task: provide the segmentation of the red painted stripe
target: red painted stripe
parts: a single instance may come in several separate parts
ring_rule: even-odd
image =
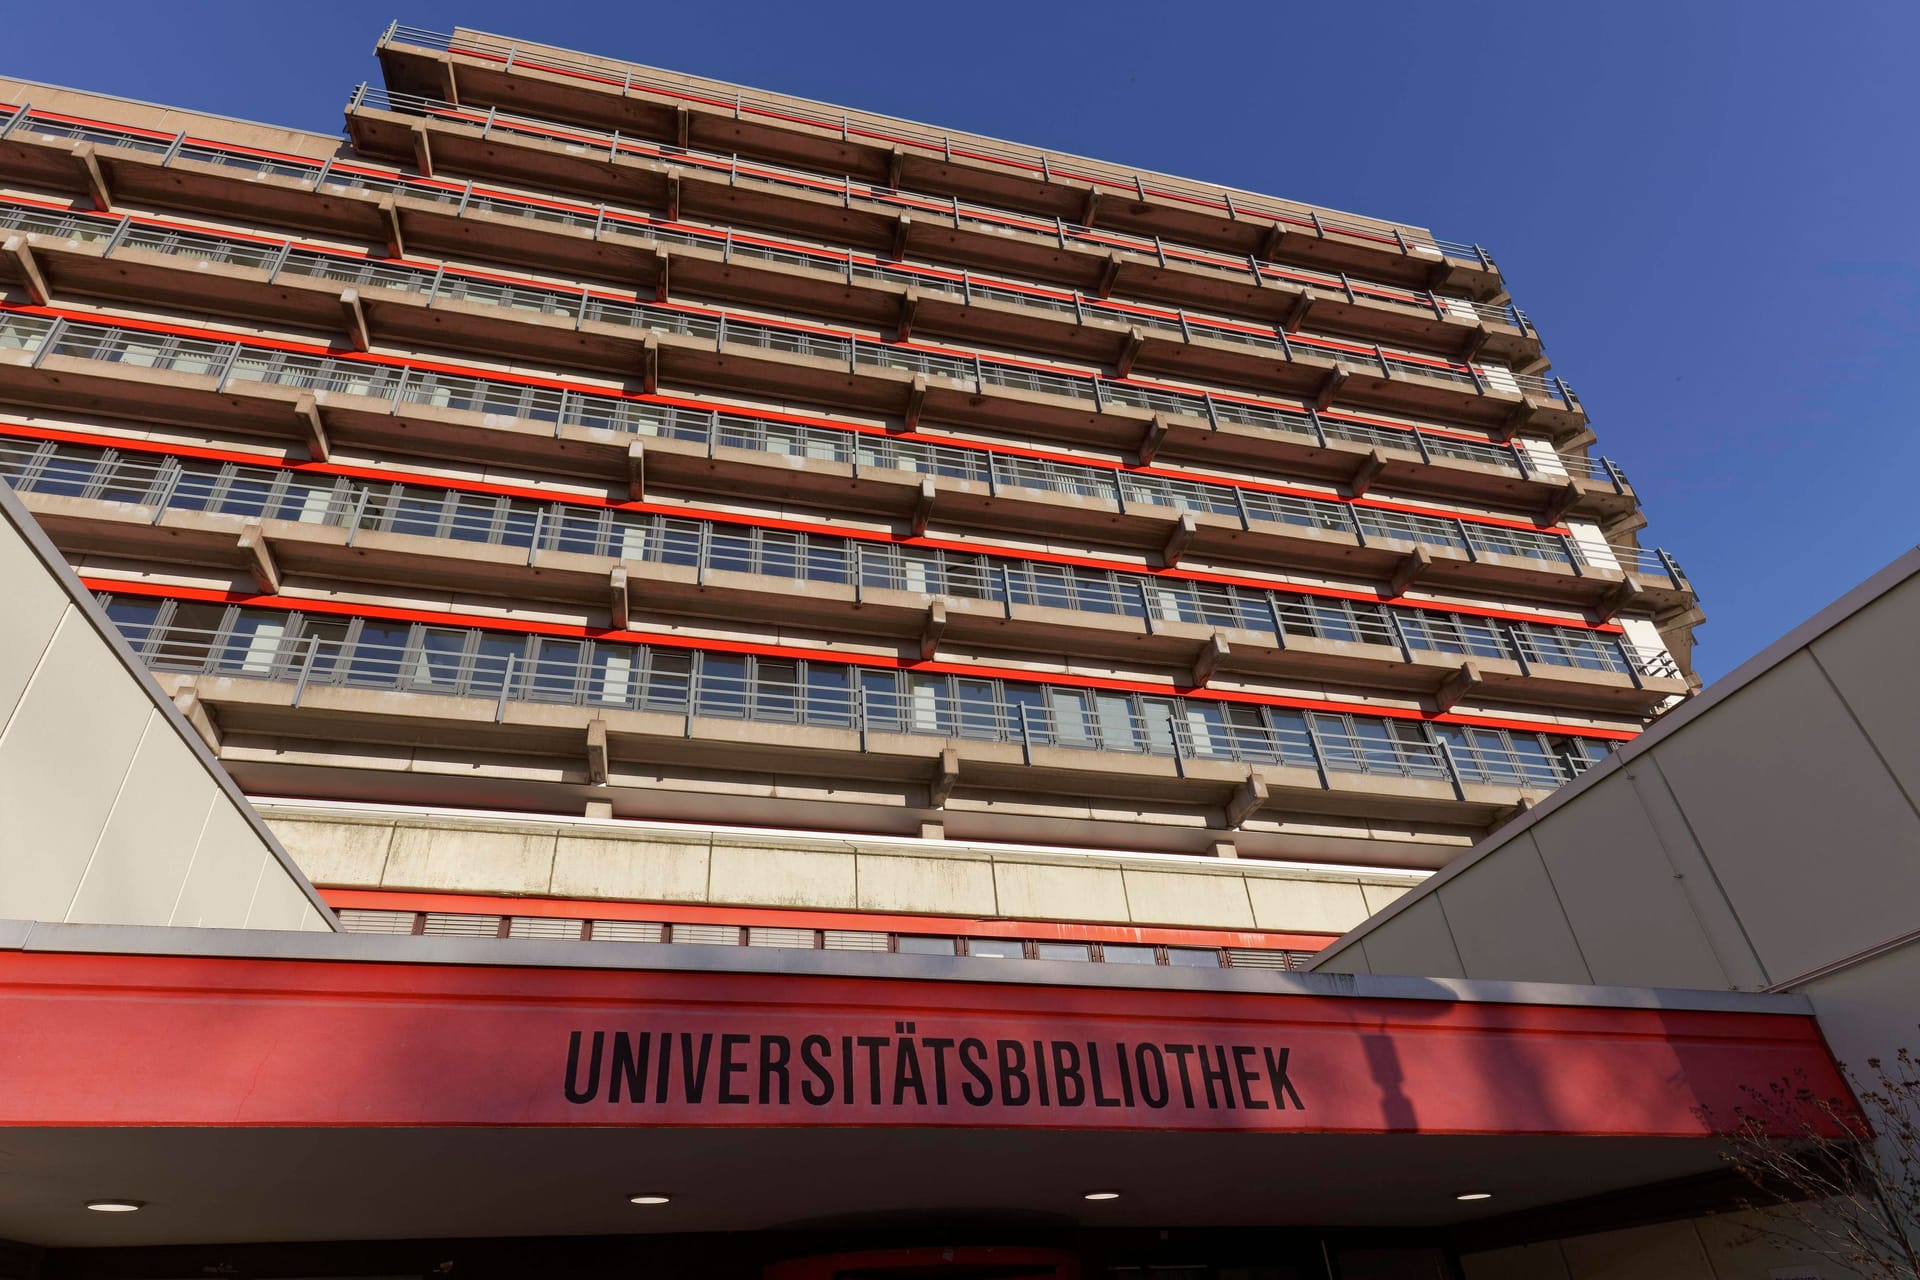
[[[650,645],[654,647],[815,660],[859,668],[994,678],[1022,684],[1108,690],[1203,701],[1268,706],[1372,717],[1498,728],[1620,741],[1632,740],[1638,732],[1587,726],[1575,727],[1477,715],[1445,714],[1328,700],[1316,700],[1114,678],[1049,673],[985,665],[915,660],[810,647],[731,641],[669,633],[501,618],[455,611],[444,612],[128,580],[81,577],[89,590],[424,624]]]
[[[1214,929],[1179,929],[1081,923],[767,908],[721,907],[583,899],[501,897],[464,894],[325,888],[319,891],[330,907],[532,917],[858,930],[932,935],[1293,950],[1318,952],[1339,935]],[[670,841],[671,832],[658,837]]]
[[[1262,591],[1352,600],[1372,604],[1396,603],[1372,593],[1311,584],[1274,582],[1235,574],[1136,564],[1094,556],[1038,551],[986,542],[895,535],[825,522],[765,517],[732,512],[556,492],[534,486],[441,477],[391,468],[316,462],[223,449],[137,439],[0,421],[0,436],[49,440],[146,453],[284,469],[298,473],[349,477],[385,483],[395,481],[440,489],[702,520],[709,522],[823,535],[847,540],[960,551],[1019,561],[1115,571],[1138,576],[1239,586]],[[1618,624],[1537,615],[1474,604],[1406,600],[1395,598],[1406,607],[1614,634],[1625,633]]]

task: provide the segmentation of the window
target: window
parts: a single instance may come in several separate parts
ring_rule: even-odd
[[[956,952],[955,939],[948,937],[910,935],[899,935],[896,939],[895,951],[901,954],[953,956]]]
[[[973,957],[992,958],[1025,958],[1025,945],[1022,941],[1015,939],[981,938],[967,938],[966,942],[968,955]]]
[[[1086,962],[1092,959],[1092,948],[1090,944],[1082,943],[1041,941],[1034,944],[1034,955],[1036,959]]]
[[[1166,950],[1168,964],[1173,966],[1188,967],[1220,967],[1220,954],[1216,949],[1168,946]]]
[[[1106,943],[1101,948],[1101,958],[1105,963],[1114,964],[1152,965],[1158,964],[1157,948],[1151,945]]]

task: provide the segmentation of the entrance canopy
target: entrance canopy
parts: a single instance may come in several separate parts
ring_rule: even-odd
[[[59,1246],[204,1241],[740,1230],[957,1210],[1033,1214],[1079,1223],[1437,1225],[1685,1177],[1719,1165],[1712,1130],[1755,1090],[1791,1077],[1825,1098],[1846,1093],[1804,1003],[1789,997],[1223,971],[1128,971],[1062,963],[618,944],[19,925],[0,956],[0,1123],[13,1127],[0,1199],[0,1236]],[[89,1214],[84,1202],[113,1196],[146,1202],[137,1214]],[[643,1210],[627,1198],[645,1192],[670,1198]]]

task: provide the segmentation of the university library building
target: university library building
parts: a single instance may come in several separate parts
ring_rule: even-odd
[[[1736,1280],[1851,1276],[1850,1262],[1767,1228],[1808,1199],[1729,1162],[1751,1101],[1783,1085],[1818,1104],[1764,1116],[1762,1140],[1877,1148],[1852,1076],[1920,1039],[1920,553],[1903,557],[1710,689],[1691,673],[1699,602],[1486,250],[1423,229],[482,33],[390,26],[377,40],[380,81],[347,92],[343,134],[252,123],[23,80],[0,80],[0,1280]]]

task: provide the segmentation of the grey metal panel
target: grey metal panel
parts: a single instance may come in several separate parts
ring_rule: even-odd
[[[1469,977],[1578,983],[1594,981],[1560,903],[1558,892],[1529,836],[1523,834],[1503,858],[1482,862],[1473,873],[1450,883],[1439,896],[1457,957]]]
[[[1466,977],[1467,972],[1455,948],[1454,941],[1439,897],[1423,894],[1409,909],[1400,913],[1394,930],[1368,939],[1366,951],[1369,966],[1374,974],[1414,975],[1419,974],[1447,977]]]
[[[1817,640],[1812,647],[1815,658],[1912,803],[1920,802],[1920,576],[1914,577],[1878,600],[1869,614],[1856,615]]]
[[[1865,945],[1909,931],[1920,891],[1920,820],[1809,653],[1801,652],[1721,705],[1711,721],[1699,721],[1659,746],[1657,762],[1759,956],[1776,980],[1840,959]]]
[[[1607,984],[1635,985],[1669,982],[1713,988],[1731,985],[1731,980],[1704,931],[1663,840],[1641,798],[1635,779],[1621,772],[1590,788],[1577,809],[1563,810],[1534,825],[1529,834],[1558,893],[1558,902],[1577,938],[1592,981]],[[1718,896],[1710,882],[1703,889]],[[1639,761],[1629,773],[1646,766]]]

